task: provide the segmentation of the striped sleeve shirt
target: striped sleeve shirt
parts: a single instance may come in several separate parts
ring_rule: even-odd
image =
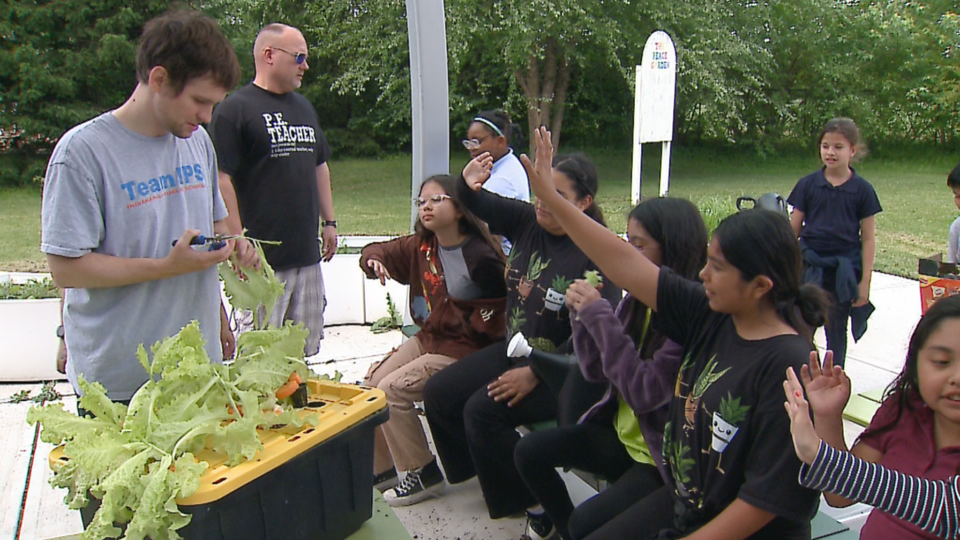
[[[843,497],[873,506],[896,517],[917,525],[925,531],[946,539],[960,539],[960,476],[954,476],[946,481],[935,481],[906,475],[860,459],[847,452],[837,450],[821,441],[818,453],[812,465],[802,465],[799,478],[801,484],[812,489],[834,493]]]

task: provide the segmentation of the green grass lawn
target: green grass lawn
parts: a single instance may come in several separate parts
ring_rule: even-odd
[[[877,189],[884,212],[877,217],[878,244],[876,269],[909,277],[916,275],[916,258],[945,250],[947,229],[957,212],[945,183],[946,174],[954,164],[949,156],[936,156],[906,161],[867,159],[856,168]],[[808,158],[789,157],[764,160],[740,153],[727,154],[714,150],[681,149],[674,154],[669,195],[689,198],[699,204],[711,202],[710,206],[732,207],[733,201],[740,195],[756,196],[772,191],[787,196],[798,179],[819,167],[815,153]],[[380,159],[337,160],[330,163],[340,235],[397,234],[408,231],[411,200],[410,156],[393,156]],[[40,190],[36,188],[8,189],[0,190],[0,270],[35,270],[44,268],[44,258],[38,249],[40,236]],[[630,182],[631,160],[629,153],[592,152],[601,178],[599,201],[611,228],[618,232],[625,231],[625,214],[630,208]],[[656,197],[659,187],[659,154],[651,147],[645,150],[643,195]],[[450,171],[457,171],[466,161],[465,153],[453,151]]]

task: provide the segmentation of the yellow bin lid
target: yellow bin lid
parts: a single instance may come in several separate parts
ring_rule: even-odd
[[[197,459],[208,463],[210,467],[201,475],[201,484],[195,493],[188,497],[177,500],[178,505],[186,506],[207,504],[218,500],[344,431],[386,407],[385,394],[380,389],[343,384],[325,380],[309,379],[308,384],[308,406],[299,410],[302,417],[315,413],[320,418],[316,426],[306,424],[300,428],[283,428],[275,430],[259,430],[259,435],[264,448],[250,460],[233,467],[226,465],[226,455],[208,449],[202,450],[196,454]],[[68,461],[60,445],[51,452],[48,459],[50,467],[55,470]]]

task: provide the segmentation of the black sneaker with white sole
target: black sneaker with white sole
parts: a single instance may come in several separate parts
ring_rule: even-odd
[[[391,466],[391,468],[381,473],[374,475],[373,480],[374,488],[382,492],[397,485],[399,481],[398,474],[395,468]]]
[[[546,540],[556,538],[557,532],[552,522],[545,512],[534,514],[527,511],[527,523],[525,533],[521,538],[524,540]]]
[[[402,481],[395,487],[384,492],[384,499],[391,506],[404,506],[414,504],[439,493],[444,489],[446,484],[442,473],[435,459],[422,468],[406,472]]]

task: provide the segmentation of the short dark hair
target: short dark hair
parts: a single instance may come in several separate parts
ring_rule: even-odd
[[[960,163],[952,169],[952,171],[948,174],[947,181],[947,186],[953,189],[960,188]]]
[[[820,287],[810,284],[801,284],[802,272],[802,258],[796,236],[788,221],[779,213],[763,209],[751,209],[735,213],[723,220],[714,232],[714,236],[725,259],[739,271],[744,281],[749,281],[760,275],[768,277],[774,284],[768,295],[780,317],[806,339],[812,342],[813,330],[825,323],[829,300],[826,294]]]
[[[136,57],[136,69],[139,82],[146,83],[153,68],[159,66],[166,68],[168,79],[178,96],[189,81],[207,76],[211,76],[217,84],[228,91],[235,87],[240,77],[240,66],[232,46],[222,33],[214,20],[194,10],[178,9],[166,13],[147,22],[138,43]]]

